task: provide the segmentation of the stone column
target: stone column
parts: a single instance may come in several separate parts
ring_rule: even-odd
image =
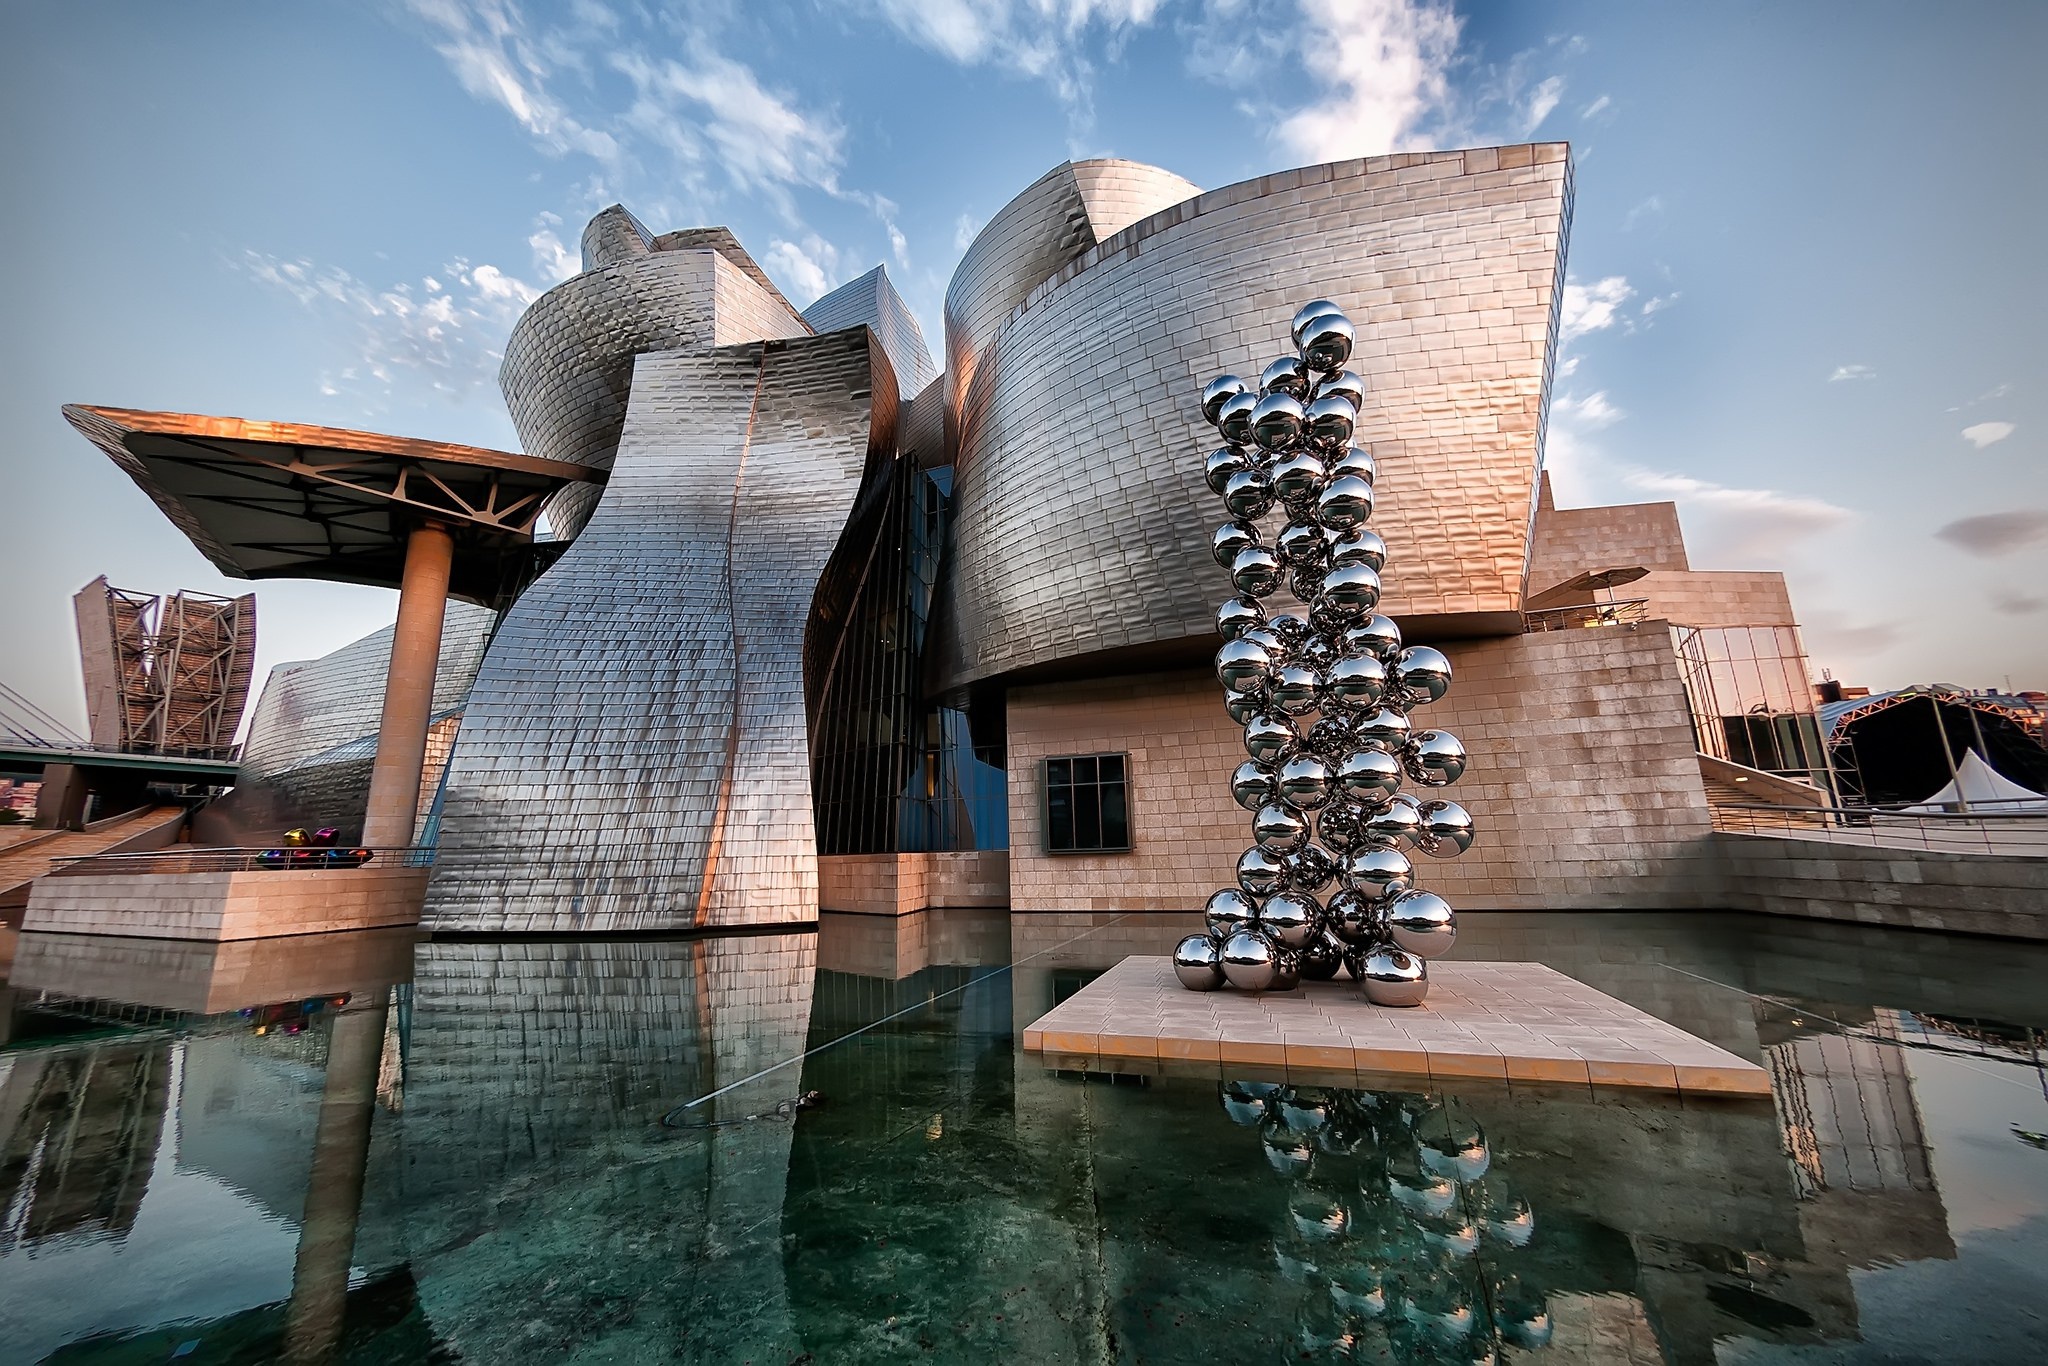
[[[369,847],[400,847],[412,844],[453,553],[453,539],[447,528],[431,524],[414,529],[409,538],[362,841]]]

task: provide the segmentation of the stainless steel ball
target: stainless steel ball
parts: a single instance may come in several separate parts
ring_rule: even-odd
[[[1377,572],[1364,563],[1353,563],[1332,568],[1324,579],[1323,592],[1346,616],[1358,617],[1370,614],[1380,601],[1381,587]]]
[[[1402,773],[1401,765],[1393,756],[1375,748],[1359,748],[1345,755],[1337,766],[1335,776],[1337,788],[1345,798],[1369,810],[1382,808],[1399,789]]]
[[[1326,927],[1343,944],[1361,948],[1383,941],[1385,937],[1385,909],[1358,892],[1346,889],[1331,895],[1326,908]]]
[[[1172,958],[1175,975],[1184,988],[1196,991],[1210,991],[1221,987],[1225,982],[1218,945],[1206,935],[1196,934],[1183,938],[1173,951]]]
[[[1412,646],[1401,651],[1394,664],[1395,681],[1411,706],[1438,701],[1449,691],[1452,679],[1452,669],[1449,659],[1440,651],[1430,646]]]
[[[1297,347],[1301,346],[1307,328],[1316,317],[1333,314],[1342,316],[1342,309],[1330,299],[1315,299],[1301,306],[1292,317],[1290,325],[1290,336]]]
[[[1305,739],[1305,744],[1308,749],[1325,758],[1326,762],[1333,762],[1354,747],[1348,726],[1339,715],[1326,715],[1311,727]]]
[[[1266,626],[1280,642],[1284,650],[1290,654],[1304,646],[1314,633],[1306,616],[1295,610],[1285,610],[1272,614]]]
[[[1316,500],[1327,484],[1323,462],[1308,451],[1295,451],[1277,458],[1270,471],[1275,497],[1296,516],[1312,513]]]
[[[1240,595],[1263,598],[1275,591],[1282,581],[1283,567],[1277,555],[1270,549],[1261,545],[1251,545],[1237,552],[1230,565],[1232,584]]]
[[[1392,751],[1398,749],[1410,733],[1410,723],[1404,713],[1390,706],[1381,706],[1370,713],[1361,715],[1352,727],[1353,735],[1360,743]]]
[[[1263,694],[1254,692],[1240,694],[1226,693],[1224,706],[1231,719],[1241,726],[1265,709],[1266,703]]]
[[[1260,712],[1244,724],[1244,741],[1247,753],[1256,762],[1275,769],[1298,748],[1300,738],[1292,725],[1283,717],[1267,712]]]
[[[1232,598],[1224,602],[1219,608],[1217,614],[1217,626],[1219,634],[1227,640],[1236,640],[1248,631],[1263,624],[1266,619],[1265,611],[1256,598]]]
[[[1404,794],[1395,794],[1382,808],[1371,813],[1365,821],[1365,837],[1370,841],[1387,845],[1404,840],[1412,843],[1421,828],[1421,820],[1418,804]]]
[[[1272,672],[1270,694],[1273,704],[1288,715],[1301,715],[1316,709],[1318,676],[1313,669],[1298,663],[1283,664]]]
[[[1204,913],[1206,929],[1210,937],[1221,943],[1239,931],[1256,924],[1258,907],[1255,900],[1237,888],[1226,888],[1213,893],[1206,903]]]
[[[1300,400],[1286,393],[1271,393],[1258,400],[1251,417],[1252,439],[1264,450],[1275,451],[1294,443],[1301,435],[1305,412]]]
[[[1223,943],[1220,954],[1224,974],[1230,985],[1246,991],[1259,992],[1271,989],[1279,975],[1279,948],[1266,935],[1252,928],[1242,928],[1231,934]]]
[[[1287,885],[1294,890],[1315,894],[1333,882],[1339,868],[1337,860],[1314,843],[1309,843],[1286,858]]]
[[[1329,547],[1320,526],[1311,521],[1295,520],[1286,524],[1274,539],[1274,548],[1284,562],[1291,567],[1298,564],[1326,565],[1329,558]]]
[[[1328,477],[1333,479],[1349,475],[1361,478],[1369,484],[1376,484],[1376,460],[1366,447],[1351,446],[1326,461]]]
[[[1260,908],[1257,925],[1282,948],[1298,949],[1306,945],[1321,927],[1323,914],[1322,907],[1307,893],[1289,891],[1273,894]]]
[[[1213,452],[1205,461],[1204,472],[1205,480],[1212,492],[1220,496],[1225,492],[1228,480],[1231,476],[1251,467],[1251,459],[1245,451],[1234,447],[1226,446]]]
[[[1389,935],[1393,943],[1402,950],[1422,958],[1440,957],[1454,948],[1457,936],[1455,915],[1450,905],[1434,892],[1411,890],[1395,898],[1388,908]]]
[[[1327,543],[1328,561],[1332,568],[1352,564],[1362,564],[1378,573],[1384,570],[1387,557],[1386,543],[1376,532],[1364,527],[1357,527]]]
[[[1317,834],[1323,844],[1336,853],[1348,853],[1357,846],[1363,837],[1364,816],[1360,809],[1347,801],[1338,800],[1325,807],[1317,818]]]
[[[1344,633],[1343,642],[1346,649],[1371,654],[1389,664],[1397,658],[1402,648],[1402,638],[1398,625],[1386,616],[1376,614],[1364,622],[1351,627]]]
[[[1374,507],[1374,486],[1354,474],[1329,481],[1318,498],[1316,506],[1318,519],[1327,527],[1342,531],[1365,524],[1371,517]]]
[[[1324,933],[1314,937],[1297,952],[1300,975],[1304,980],[1317,981],[1333,980],[1342,965],[1341,945]]]
[[[1277,775],[1278,795],[1285,804],[1299,811],[1315,811],[1327,804],[1333,792],[1333,776],[1329,765],[1314,753],[1298,753],[1280,765]]]
[[[1288,857],[1273,853],[1256,845],[1241,855],[1235,867],[1239,888],[1256,897],[1265,897],[1286,889],[1289,884],[1290,861]]]
[[[1348,370],[1341,370],[1321,379],[1313,391],[1316,397],[1339,396],[1346,398],[1356,410],[1361,410],[1367,391],[1366,381],[1358,373]]]
[[[1233,520],[1220,525],[1212,535],[1212,555],[1220,566],[1228,571],[1241,551],[1259,546],[1263,543],[1258,528],[1249,520]]]
[[[1233,798],[1246,809],[1253,811],[1278,798],[1277,779],[1273,770],[1249,760],[1240,764],[1232,774],[1231,787]]]
[[[1286,356],[1275,360],[1262,371],[1258,388],[1262,396],[1277,393],[1284,394],[1305,402],[1309,393],[1310,381],[1299,356]]]
[[[1320,566],[1303,566],[1293,569],[1288,576],[1288,589],[1295,597],[1312,603],[1317,607],[1331,606],[1331,610],[1339,610],[1321,600],[1326,571]]]
[[[1392,944],[1380,944],[1372,947],[1363,957],[1362,987],[1367,1000],[1382,1007],[1401,1008],[1419,1006],[1427,995],[1427,969],[1423,960]]]
[[[1425,787],[1442,787],[1455,783],[1463,774],[1467,766],[1468,756],[1461,742],[1450,732],[1432,729],[1416,732],[1403,747],[1402,754],[1405,771],[1412,780]]]
[[[1224,642],[1215,655],[1215,672],[1222,685],[1231,693],[1246,693],[1262,690],[1268,685],[1273,669],[1271,652],[1255,642],[1240,637]]]
[[[1321,450],[1334,451],[1348,446],[1354,433],[1356,408],[1348,399],[1340,396],[1328,396],[1312,400],[1306,407],[1304,417],[1307,439],[1311,445]]]
[[[1355,331],[1349,319],[1340,314],[1331,313],[1317,316],[1303,330],[1299,343],[1303,364],[1313,371],[1323,372],[1340,370],[1353,353]]]
[[[1282,803],[1271,803],[1262,807],[1253,815],[1253,838],[1260,847],[1277,854],[1289,853],[1299,848],[1306,842],[1308,834],[1308,821],[1299,813]]]
[[[1251,441],[1251,419],[1260,397],[1247,389],[1225,399],[1219,408],[1216,423],[1223,438],[1234,445],[1243,445]]]
[[[1315,599],[1311,604],[1309,611],[1309,619],[1319,633],[1334,639],[1341,639],[1352,618],[1334,603]]]
[[[1262,469],[1250,468],[1232,475],[1226,483],[1224,494],[1225,505],[1235,518],[1255,519],[1264,515],[1273,505],[1275,499],[1270,474]]]
[[[1273,630],[1270,618],[1267,622],[1241,633],[1240,638],[1260,645],[1265,648],[1277,659],[1290,657],[1292,649],[1282,638],[1281,634]]]
[[[1368,899],[1385,904],[1409,891],[1413,885],[1412,863],[1400,850],[1389,847],[1369,846],[1352,851],[1345,860],[1343,874],[1346,885]]]
[[[1283,947],[1278,950],[1276,958],[1276,970],[1271,990],[1283,992],[1296,990],[1299,986],[1300,978],[1298,953],[1294,950]]]
[[[1474,822],[1469,812],[1458,803],[1444,800],[1431,800],[1421,805],[1422,827],[1416,837],[1416,843],[1423,852],[1437,858],[1454,858],[1471,848],[1475,834]]]
[[[1213,425],[1218,423],[1223,405],[1231,398],[1248,391],[1249,386],[1237,376],[1225,374],[1212,380],[1204,387],[1201,402],[1201,410],[1205,420]]]
[[[1319,694],[1320,704],[1326,713],[1353,713],[1375,708],[1381,700],[1387,681],[1386,670],[1379,660],[1368,655],[1350,655],[1336,661],[1322,673]]]

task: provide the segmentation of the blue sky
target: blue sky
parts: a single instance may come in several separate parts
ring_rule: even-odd
[[[2048,163],[2038,148],[2048,117],[2048,5],[1427,4],[1409,0],[1023,0],[658,6],[620,1],[376,0],[358,4],[16,2],[0,9],[0,275],[9,312],[0,347],[9,590],[0,600],[0,676],[61,716],[82,720],[68,596],[98,573],[134,589],[234,591],[57,412],[61,402],[89,402],[335,424],[515,448],[494,380],[499,345],[524,302],[571,271],[578,232],[592,211],[622,200],[653,228],[729,224],[798,304],[882,261],[921,319],[936,354],[944,283],[971,233],[1018,190],[1066,156],[1113,155],[1157,163],[1209,188],[1291,165],[1403,149],[1561,138],[1574,144],[1579,190],[1549,462],[1563,503],[1677,499],[1698,567],[1785,569],[1815,663],[1852,682],[2048,686],[2048,345],[2035,315],[2048,294]],[[325,652],[390,620],[393,594],[334,585],[261,584],[261,666]]]

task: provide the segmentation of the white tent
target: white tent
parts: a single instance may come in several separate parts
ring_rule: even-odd
[[[1966,800],[1970,814],[1981,812],[1987,814],[2048,812],[2048,797],[2020,786],[2001,775],[1972,749],[1964,755],[1954,780],[1921,804],[1903,808],[1904,812],[1917,814],[1959,810]]]

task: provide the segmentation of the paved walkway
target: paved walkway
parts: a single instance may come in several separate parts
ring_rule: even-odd
[[[45,832],[50,838],[17,843],[0,851],[0,907],[22,900],[28,883],[50,872],[57,859],[85,856],[105,852],[169,824],[182,821],[186,813],[181,806],[144,808],[100,823],[85,831]]]

